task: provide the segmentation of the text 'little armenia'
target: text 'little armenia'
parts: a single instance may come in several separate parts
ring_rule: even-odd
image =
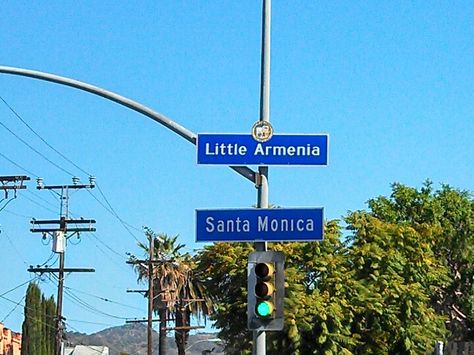
[[[253,152],[253,156],[320,156],[320,146],[309,144],[296,146],[292,145],[287,146],[279,145],[263,145],[258,142]],[[205,154],[209,156],[245,156],[248,150],[247,146],[234,143],[216,143],[212,145],[209,143],[205,143]]]

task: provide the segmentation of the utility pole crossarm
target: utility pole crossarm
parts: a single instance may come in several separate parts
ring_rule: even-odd
[[[55,273],[60,272],[62,271],[66,273],[81,272],[95,272],[95,269],[91,268],[55,268],[39,267],[35,268],[32,267],[28,268],[29,273],[30,272],[41,273]]]
[[[125,323],[147,323],[148,321],[148,319],[144,319],[140,320],[126,320]],[[153,319],[150,321],[154,322],[158,322],[161,320],[159,319]]]
[[[145,260],[137,259],[135,260],[129,260],[125,262],[128,264],[133,264],[131,265],[138,264],[151,264],[149,263],[156,264],[161,264],[171,262],[174,260],[163,260],[165,259],[159,260]]]
[[[3,182],[19,182],[26,181],[30,180],[30,177],[26,176],[0,176],[0,181]]]
[[[168,331],[169,330],[184,330],[201,329],[206,327],[204,326],[179,326],[175,327],[167,327],[161,329]]]
[[[126,292],[129,293],[146,293],[149,291],[147,290],[141,290],[127,289]]]
[[[13,186],[5,185],[4,186],[0,186],[0,190],[11,190],[26,189],[26,186],[22,185],[18,186],[14,185]]]
[[[60,230],[57,228],[34,228],[30,229],[30,232],[37,233],[49,233],[54,232]],[[68,228],[67,231],[70,232],[74,233],[89,232],[95,232],[96,230],[96,228]]]
[[[5,198],[8,198],[8,191],[10,190],[14,190],[15,196],[16,198],[16,190],[24,189],[28,188],[24,185],[24,181],[26,181],[30,180],[30,177],[26,176],[0,176],[0,190],[4,191],[5,193]],[[11,184],[13,185],[8,185]]]
[[[62,222],[68,223],[79,224],[89,224],[96,223],[96,220],[92,219],[74,219],[54,220],[38,220],[34,219],[30,222],[33,224],[53,224],[57,223],[58,224]]]
[[[91,225],[96,223],[96,220],[92,219],[72,219],[62,218],[58,220],[38,220],[34,219],[30,222],[33,226],[38,225],[53,225],[57,223],[58,227],[32,228],[29,230],[34,233],[49,233],[59,231],[76,233],[87,232],[95,232],[97,229],[91,226],[87,227],[74,227],[72,228],[68,227],[68,223],[77,225],[82,224],[87,224]]]

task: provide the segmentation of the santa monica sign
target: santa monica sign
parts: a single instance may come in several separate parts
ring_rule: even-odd
[[[237,241],[303,241],[322,240],[323,236],[323,208],[288,208],[260,209],[216,209],[196,210],[196,242]]]

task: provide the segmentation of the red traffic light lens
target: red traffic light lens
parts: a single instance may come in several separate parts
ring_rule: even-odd
[[[274,268],[273,264],[269,263],[257,263],[255,267],[255,273],[257,277],[264,279],[269,279],[274,272]]]

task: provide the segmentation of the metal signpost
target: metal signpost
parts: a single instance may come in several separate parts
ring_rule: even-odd
[[[267,251],[267,241],[306,241],[323,240],[323,208],[268,209],[268,165],[293,166],[327,166],[329,135],[321,134],[306,135],[302,134],[282,135],[275,134],[270,123],[270,42],[271,0],[263,0],[260,117],[251,129],[251,134],[199,134],[196,142],[198,164],[239,166],[246,165],[258,165],[258,170],[255,174],[255,183],[258,190],[256,209],[196,210],[196,238],[197,242],[244,241],[254,242],[255,252],[249,256],[248,271],[248,329],[253,331],[253,355],[266,355],[266,330],[279,331],[283,329],[284,266],[284,257],[282,253]]]

